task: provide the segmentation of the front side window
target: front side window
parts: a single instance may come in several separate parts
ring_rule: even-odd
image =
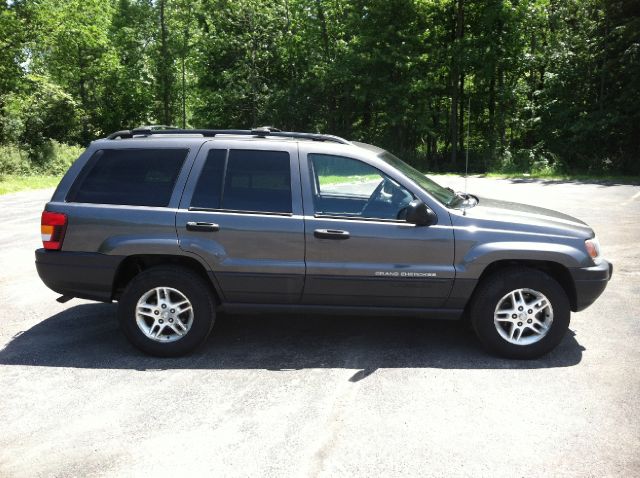
[[[207,158],[191,202],[191,207],[210,209],[253,212],[292,213],[290,159],[289,153],[280,151],[240,150],[211,150]]]
[[[414,198],[413,194],[374,167],[355,159],[340,156],[320,154],[309,154],[310,173],[314,190],[314,209],[316,215],[341,216],[357,218],[363,218],[389,220],[403,220],[406,214],[406,209],[408,205]]]
[[[170,200],[174,186],[188,152],[186,149],[108,149],[98,151],[91,157],[67,198],[71,202],[123,205],[166,207]]]

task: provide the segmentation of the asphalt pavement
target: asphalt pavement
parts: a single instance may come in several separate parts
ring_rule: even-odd
[[[76,300],[63,304],[37,279],[32,251],[40,245],[38,217],[52,190],[0,195],[0,477],[103,476],[266,476],[270,477],[361,476],[527,476],[640,476],[640,247],[640,187],[632,185],[469,178],[468,192],[556,209],[584,220],[596,230],[605,257],[614,263],[614,276],[603,296],[588,310],[572,315],[570,331],[557,349],[537,361],[510,361],[486,355],[470,330],[458,323],[402,318],[355,318],[311,316],[220,316],[206,345],[194,355],[176,360],[146,357],[128,344],[116,325],[116,305]],[[446,175],[436,180],[455,189],[463,189],[463,179]]]

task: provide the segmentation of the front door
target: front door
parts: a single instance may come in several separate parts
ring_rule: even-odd
[[[190,180],[182,200],[176,222],[181,248],[204,259],[214,273],[226,301],[233,303],[262,303],[283,304],[299,302],[304,282],[304,225],[302,216],[300,179],[297,146],[290,142],[270,142],[269,147],[250,144],[238,148],[238,142],[216,141],[205,144],[199,154],[190,177],[198,180]]]
[[[305,193],[306,257],[307,275],[303,297],[304,304],[316,304],[362,306],[415,307],[425,308],[442,306],[450,292],[455,274],[453,266],[453,235],[449,217],[440,217],[438,226],[420,227],[406,222],[403,218],[405,207],[416,197],[409,189],[371,165],[356,158],[334,154],[325,154],[314,145],[300,145],[302,158],[301,166]]]

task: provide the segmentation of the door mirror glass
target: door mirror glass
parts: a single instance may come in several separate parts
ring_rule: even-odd
[[[420,226],[427,226],[435,224],[437,221],[437,215],[430,209],[419,199],[416,199],[411,201],[407,207],[406,220],[408,222]]]

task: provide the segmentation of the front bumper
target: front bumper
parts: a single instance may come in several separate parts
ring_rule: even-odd
[[[36,267],[41,280],[52,290],[66,296],[108,302],[112,301],[112,291],[114,278],[123,257],[96,253],[56,251],[50,251],[38,248],[35,252],[36,260]]]
[[[582,311],[592,304],[604,291],[612,275],[613,269],[613,265],[605,260],[602,260],[600,264],[592,267],[584,268],[569,269],[573,279],[576,295],[574,310],[575,312]]]

